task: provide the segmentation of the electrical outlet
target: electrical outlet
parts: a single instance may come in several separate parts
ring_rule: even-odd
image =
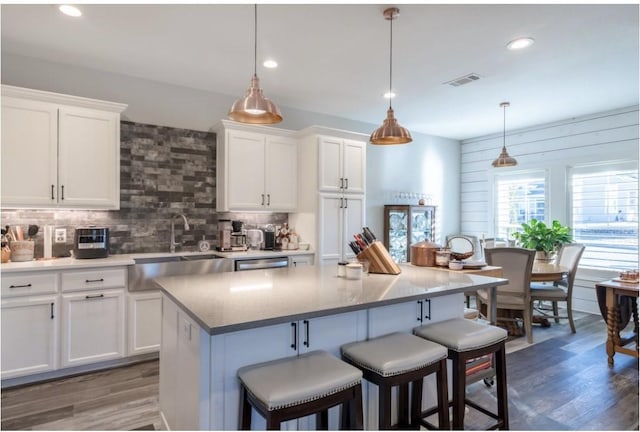
[[[55,243],[66,243],[66,229],[64,228],[56,228],[55,231]]]

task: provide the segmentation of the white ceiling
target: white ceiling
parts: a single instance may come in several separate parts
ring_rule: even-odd
[[[394,23],[393,88],[398,95],[392,102],[399,122],[412,131],[460,139],[480,136],[502,131],[502,100],[512,102],[507,112],[507,129],[514,129],[638,104],[639,57],[638,5],[543,5],[434,5],[400,4],[400,16]],[[240,97],[248,86],[253,66],[253,4],[133,5],[132,4],[80,5],[84,15],[78,20],[60,14],[53,5],[2,5],[2,52],[33,57]],[[287,4],[279,5],[261,4],[258,8],[258,58],[274,57],[281,65],[273,71],[257,66],[265,94],[281,106],[323,113],[379,125],[386,114],[387,103],[382,97],[388,86],[389,23],[382,16],[385,4]],[[532,36],[536,42],[530,49],[514,53],[505,49],[507,42],[519,36]],[[481,80],[456,88],[442,83],[470,73],[480,74]]]

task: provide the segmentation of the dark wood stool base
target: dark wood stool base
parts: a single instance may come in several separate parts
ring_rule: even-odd
[[[281,422],[316,414],[316,430],[328,430],[328,409],[338,405],[342,405],[341,420],[341,429],[358,430],[363,430],[362,385],[358,384],[349,388],[316,400],[280,409],[268,410],[267,406],[248,392],[245,386],[241,382],[240,430],[250,430],[251,426],[252,407],[262,415],[266,420],[268,430],[280,430]]]
[[[419,430],[421,426],[431,429],[450,429],[448,409],[446,358],[435,363],[416,370],[396,375],[385,377],[351,362],[347,357],[342,358],[362,370],[364,379],[377,385],[379,390],[378,429],[383,430],[399,429],[406,430]],[[424,377],[436,373],[438,403],[438,407],[433,410],[438,413],[438,426],[429,423],[421,416],[423,383]],[[391,418],[392,388],[399,386],[398,424],[391,426]],[[409,406],[409,389],[411,385],[411,406]]]
[[[506,362],[505,340],[488,346],[470,351],[459,352],[449,349],[448,358],[453,362],[453,391],[452,400],[447,404],[453,408],[452,430],[464,430],[465,405],[470,407],[498,421],[486,430],[492,430],[496,429],[509,430],[507,387]],[[486,355],[494,352],[494,363],[496,371],[497,414],[479,405],[465,397],[466,383],[466,362],[471,359]],[[439,411],[439,406],[421,412],[421,417],[428,417]]]

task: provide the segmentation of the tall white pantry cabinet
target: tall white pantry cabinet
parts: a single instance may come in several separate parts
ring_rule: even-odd
[[[48,92],[2,85],[2,169],[1,173],[2,183],[1,199],[3,208],[68,208],[91,209],[118,209],[120,193],[120,114],[127,106],[122,104]]]
[[[354,234],[359,233],[365,224],[366,147],[369,136],[357,133],[335,129],[314,126],[298,132],[298,202],[298,212],[289,214],[289,225],[294,227],[305,241],[309,241],[316,249],[316,259],[318,264],[337,261],[355,256],[348,245]]]

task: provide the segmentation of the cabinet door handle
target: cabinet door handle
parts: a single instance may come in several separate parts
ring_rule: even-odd
[[[50,312],[51,310],[50,318],[53,319],[54,319],[54,304],[52,301],[50,304]]]
[[[52,183],[51,188],[51,200],[55,200],[54,191],[54,186]]]
[[[340,181],[340,185],[339,188],[342,189],[344,188],[343,178],[342,177],[338,180]]]
[[[308,320],[304,320],[303,323],[305,327],[305,340],[303,343],[304,346],[309,347],[310,347],[309,334],[309,322]]]
[[[420,310],[419,314],[416,321],[423,322],[423,302],[421,301],[417,301],[417,302],[419,305]]]
[[[349,185],[348,184],[348,178],[345,178],[345,189],[348,189]]]
[[[85,298],[88,299],[97,299],[104,298],[104,294],[100,294],[98,295],[86,295]]]
[[[267,206],[270,206],[270,194],[267,194]]]
[[[61,200],[64,200],[64,185],[62,185],[61,188]]]
[[[295,351],[297,351],[297,324],[296,322],[292,322],[291,324],[292,328],[292,344],[289,346]]]
[[[261,206],[264,206],[265,204],[265,195],[263,194],[261,194]]]
[[[85,283],[93,283],[104,282],[104,278],[99,278],[101,279],[96,279],[88,280],[90,279],[85,280]]]
[[[428,314],[424,315],[424,319],[431,320],[431,299],[425,299],[425,301],[427,305],[427,313]]]
[[[10,285],[9,289],[18,288],[27,288],[32,286],[32,284],[30,282],[29,284],[19,285]]]
[[[348,199],[346,198],[344,198],[344,204],[345,202],[344,207],[345,209],[348,208]]]

